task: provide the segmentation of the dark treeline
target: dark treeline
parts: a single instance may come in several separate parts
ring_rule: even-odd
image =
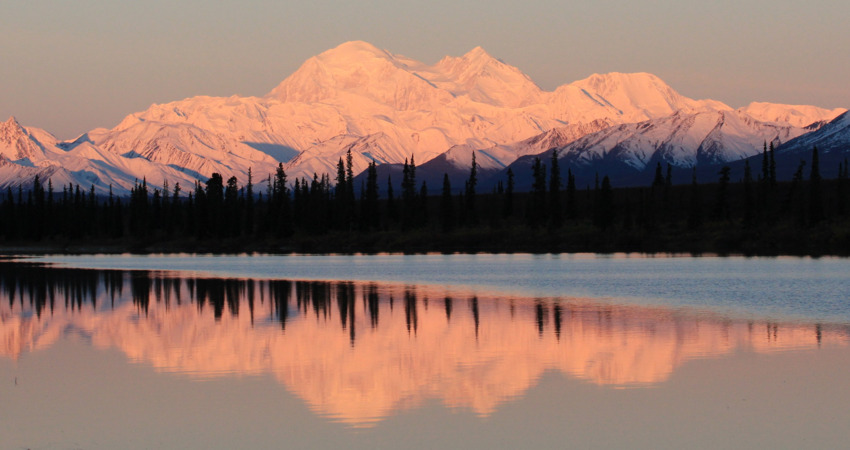
[[[615,188],[616,181],[601,173],[591,186],[578,186],[570,169],[563,178],[556,151],[547,161],[537,158],[531,168],[534,181],[530,192],[514,192],[514,175],[510,170],[491,192],[479,192],[475,155],[464,187],[452,186],[446,175],[439,196],[427,196],[428,185],[417,182],[414,159],[404,162],[400,192],[393,192],[392,180],[378,180],[375,162],[369,165],[365,181],[355,185],[350,154],[339,160],[336,178],[315,175],[312,179],[289,180],[281,165],[266,181],[265,188],[258,192],[250,171],[244,186],[234,176],[225,181],[219,173],[185,191],[180,185],[153,188],[143,180],[135,185],[129,198],[96,197],[93,187],[67,186],[58,190],[36,178],[31,189],[8,189],[0,207],[0,241],[10,245],[112,244],[117,250],[166,251],[300,251],[304,252],[453,251],[609,252],[614,251],[773,254],[850,254],[850,190],[847,160],[832,168],[821,168],[814,148],[809,168],[802,160],[791,182],[777,182],[774,149],[765,147],[759,168],[746,164],[742,179],[731,179],[728,166],[719,170],[716,183],[698,185],[695,174],[690,185],[672,185],[672,172],[686,170],[658,164],[653,182],[644,188]],[[380,182],[386,187],[382,198]]]

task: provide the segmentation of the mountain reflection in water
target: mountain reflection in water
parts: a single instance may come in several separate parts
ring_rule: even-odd
[[[270,374],[302,399],[317,413],[354,426],[368,426],[403,409],[415,407],[430,399],[439,399],[450,407],[470,409],[482,416],[490,415],[502,402],[524,394],[548,370],[557,370],[571,377],[613,387],[648,386],[666,381],[677,367],[689,360],[721,356],[739,350],[762,352],[848,343],[848,326],[735,320],[721,316],[690,311],[605,304],[583,299],[494,297],[451,294],[432,287],[340,282],[199,278],[183,278],[174,273],[43,268],[35,265],[3,263],[0,273],[0,356],[17,360],[23,353],[46,348],[68,334],[82,334],[97,348],[119,348],[132,362],[152,365],[157,371],[181,373],[198,378]]]

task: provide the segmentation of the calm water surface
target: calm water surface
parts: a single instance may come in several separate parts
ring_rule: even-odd
[[[521,448],[612,447],[648,448],[844,447],[850,439],[850,298],[850,261],[841,259],[759,258],[685,258],[572,255],[185,256],[40,257],[0,263],[0,448],[339,448]]]

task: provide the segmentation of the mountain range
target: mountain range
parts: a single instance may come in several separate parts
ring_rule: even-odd
[[[457,179],[468,173],[473,150],[483,175],[493,175],[513,165],[518,175],[534,156],[558,149],[564,170],[632,174],[652,170],[658,161],[682,167],[720,164],[757,155],[765,142],[792,145],[783,152],[807,151],[817,141],[836,155],[848,153],[850,134],[846,110],[762,103],[735,109],[716,100],[696,100],[684,97],[654,75],[646,73],[598,73],[547,92],[518,69],[498,60],[479,47],[460,57],[445,57],[432,66],[355,40],[308,59],[301,67],[263,97],[195,97],[159,105],[127,116],[113,129],[96,128],[70,141],[60,141],[46,131],[22,125],[13,117],[0,125],[0,187],[28,186],[36,175],[57,187],[78,184],[103,194],[111,191],[123,196],[141,179],[155,187],[179,184],[185,189],[217,172],[245,183],[250,169],[255,183],[262,184],[280,163],[291,180],[335,173],[337,162],[351,150],[354,173],[362,172],[373,159],[388,172],[410,158],[423,168],[418,173],[431,186],[447,172]]]

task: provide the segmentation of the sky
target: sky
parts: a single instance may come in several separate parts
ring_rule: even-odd
[[[0,121],[14,114],[23,125],[46,129],[61,139],[69,139],[96,127],[114,128],[124,116],[156,104],[197,96],[264,96],[310,57],[350,40],[359,40],[431,64],[446,55],[459,56],[477,46],[528,74],[541,87],[547,91],[598,72],[650,72],[660,77],[680,93],[691,98],[712,98],[738,108],[754,101],[850,108],[850,3],[845,0],[788,0],[640,1],[601,0],[578,2],[566,0],[362,0],[346,2],[325,0],[295,2],[274,0],[207,1],[191,0],[148,0],[141,3],[117,0],[4,0],[0,17]]]

